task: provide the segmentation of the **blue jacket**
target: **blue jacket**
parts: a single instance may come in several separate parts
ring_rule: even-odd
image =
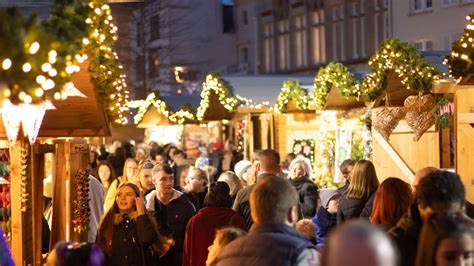
[[[251,228],[248,235],[237,239],[228,244],[221,252],[215,261],[215,265],[235,266],[239,266],[243,265],[248,266],[277,266],[289,266],[298,264],[298,258],[301,252],[307,249],[315,249],[315,246],[304,236],[297,232],[294,228],[284,224],[254,224]]]
[[[316,226],[317,231],[316,236],[316,241],[318,248],[322,247],[324,244],[328,235],[329,231],[337,225],[337,214],[330,214],[325,208],[321,206],[318,210],[316,215],[313,219],[313,222]]]

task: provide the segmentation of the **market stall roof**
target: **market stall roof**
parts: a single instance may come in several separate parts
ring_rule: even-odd
[[[325,110],[340,110],[361,107],[365,106],[365,102],[363,98],[358,99],[353,97],[346,97],[342,95],[341,90],[337,88],[333,85],[327,97],[326,102],[323,108]],[[364,78],[370,71],[358,71],[353,73],[356,79],[360,82],[362,82]]]
[[[222,77],[227,80],[234,90],[234,94],[252,100],[256,103],[268,102],[270,107],[274,105],[282,87],[282,84],[289,79],[294,79],[299,81],[301,86],[309,92],[313,90],[314,80],[314,75],[294,75],[272,74],[267,74],[265,75],[223,75]]]
[[[405,99],[409,96],[419,94],[416,91],[407,89],[407,85],[402,83],[401,79],[395,71],[391,70],[387,78],[384,94],[383,92],[374,102],[373,107],[385,106],[385,96],[389,94],[390,105],[397,106],[403,106]],[[436,67],[440,72],[444,73],[448,73],[448,67],[443,64],[444,58],[450,53],[447,51],[424,51],[419,53],[425,58],[428,63],[428,65]]]
[[[88,98],[78,97],[69,97],[65,100],[53,101],[52,102],[56,109],[46,111],[39,133],[38,137],[75,137],[110,136],[110,126],[104,108],[98,102],[97,96],[94,89],[88,69],[89,65],[85,63],[80,65],[81,71],[77,73],[73,76],[73,82],[76,88],[84,94]],[[0,136],[6,137],[3,121],[0,125]]]

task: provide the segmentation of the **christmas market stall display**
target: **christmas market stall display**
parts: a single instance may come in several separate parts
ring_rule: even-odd
[[[262,149],[275,148],[276,138],[275,126],[278,125],[274,118],[278,115],[272,111],[279,94],[284,94],[279,98],[282,102],[287,101],[284,104],[285,112],[289,101],[291,111],[297,111],[293,99],[296,100],[298,96],[285,93],[280,93],[280,88],[285,84],[289,86],[291,82],[297,83],[300,90],[304,96],[306,93],[302,87],[312,88],[312,76],[292,75],[266,74],[268,75],[254,75],[250,76],[232,75],[224,76],[233,87],[236,97],[241,101],[233,120],[229,122],[233,124],[234,132],[234,138],[236,145],[243,153],[246,159],[250,159],[254,157],[254,152]],[[290,83],[284,83],[291,79]],[[302,109],[301,112],[308,112]]]
[[[459,40],[453,43],[450,54],[445,61],[449,68],[449,74],[457,80],[457,84],[454,94],[454,130],[456,133],[455,139],[456,147],[456,171],[461,177],[466,188],[466,196],[469,201],[474,201],[474,141],[474,61],[474,12],[465,18],[468,20],[468,24]],[[443,105],[440,111],[444,114],[453,112],[449,103]]]
[[[164,96],[160,96],[156,93],[149,94],[145,100],[136,100],[128,102],[129,107],[137,110],[134,119],[134,123],[139,127],[146,128],[145,135],[146,139],[156,141],[162,144],[172,142],[178,144],[183,144],[188,140],[200,143],[201,146],[206,146],[210,143],[223,143],[229,136],[228,131],[233,131],[229,127],[229,122],[233,117],[241,101],[234,96],[232,88],[226,80],[216,73],[208,73],[205,78],[200,96],[192,95]]]
[[[41,22],[35,17],[23,19],[17,8],[0,11],[1,24],[0,31],[0,65],[1,113],[0,134],[5,140],[1,142],[3,156],[2,163],[2,202],[3,210],[7,209],[4,219],[11,218],[3,225],[10,233],[10,244],[16,265],[42,265],[42,249],[50,250],[59,240],[86,241],[90,217],[88,190],[88,179],[89,145],[79,137],[105,136],[110,134],[110,123],[123,124],[127,122],[128,109],[125,105],[128,95],[122,69],[112,43],[117,39],[117,29],[112,20],[110,9],[105,0],[72,0],[68,1],[55,1],[49,18]],[[53,172],[52,205],[52,225],[49,246],[42,246],[43,202],[43,182],[46,172]],[[52,169],[48,169],[45,158],[53,156]],[[9,166],[4,165],[9,158]],[[10,205],[11,215],[7,213]]]
[[[410,183],[413,181],[415,171],[427,166],[441,167],[441,149],[449,149],[449,143],[445,143],[446,147],[442,147],[440,131],[436,125],[436,119],[435,110],[438,98],[432,93],[435,81],[441,79],[442,75],[438,68],[429,64],[426,58],[435,57],[439,62],[443,61],[438,54],[428,54],[424,56],[408,43],[394,39],[390,39],[382,43],[376,54],[368,61],[372,71],[364,80],[362,85],[364,92],[373,103],[372,116],[372,157],[378,176],[382,179],[392,176],[397,176]]]
[[[352,73],[348,68],[340,63],[333,62],[319,69],[314,82],[314,88],[311,99],[317,109],[316,125],[318,125],[317,133],[313,137],[312,141],[318,143],[318,147],[315,151],[315,156],[319,159],[314,161],[314,178],[320,187],[336,187],[342,184],[342,178],[338,166],[346,159],[358,160],[370,157],[371,148],[370,145],[370,130],[367,125],[368,108],[366,106],[365,99],[362,94],[361,81],[367,73],[363,72],[356,72]]]

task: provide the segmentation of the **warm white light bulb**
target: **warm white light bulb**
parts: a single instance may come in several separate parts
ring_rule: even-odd
[[[4,59],[2,63],[2,66],[3,70],[7,70],[12,66],[12,62],[11,60],[7,58],[8,59]]]
[[[22,70],[26,73],[30,71],[31,69],[31,64],[27,63],[25,63],[22,68]]]
[[[32,54],[37,54],[35,53],[39,50],[40,46],[38,42],[33,42],[30,47],[29,49],[29,53]]]

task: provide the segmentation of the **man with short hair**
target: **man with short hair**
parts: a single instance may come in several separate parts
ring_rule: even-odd
[[[258,153],[259,161],[256,165],[256,169],[257,183],[258,183],[262,176],[277,176],[281,172],[280,165],[280,156],[278,152],[274,150],[269,149],[263,150]],[[250,228],[253,223],[251,215],[250,202],[250,194],[255,186],[255,183],[243,189],[238,192],[233,206],[233,210],[243,217],[246,222],[247,227]]]
[[[186,226],[190,219],[196,212],[194,205],[190,202],[187,196],[173,188],[174,184],[173,169],[168,165],[160,165],[155,166],[152,170],[153,181],[156,189],[150,192],[146,197],[146,207],[155,219],[158,225],[160,233],[164,236],[174,238],[175,244],[160,260],[159,265],[181,266],[182,262],[183,246],[185,234]]]
[[[228,244],[221,252],[215,260],[216,265],[234,266],[233,265],[257,266],[296,265],[319,265],[319,255],[314,245],[305,237],[295,230],[293,226],[297,220],[297,208],[299,201],[298,193],[288,180],[272,175],[267,174],[265,175],[260,175],[260,179],[253,189],[250,194],[250,201],[251,215],[254,222],[250,230],[248,235],[235,240]]]
[[[423,222],[433,213],[446,212],[460,212],[465,202],[465,190],[460,178],[457,174],[451,172],[438,170],[430,173],[421,179],[416,189],[416,202],[412,204],[407,212],[400,220],[395,227],[390,230],[389,234],[393,239],[399,251],[403,266],[410,266],[415,264],[418,241]]]

